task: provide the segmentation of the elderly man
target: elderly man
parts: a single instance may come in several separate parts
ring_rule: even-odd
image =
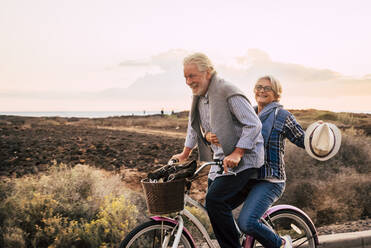
[[[244,202],[246,196],[243,192],[250,178],[258,178],[258,169],[264,164],[264,152],[263,139],[261,133],[261,122],[245,95],[238,88],[218,77],[210,60],[207,56],[201,53],[195,53],[185,58],[183,64],[186,83],[191,89],[193,94],[193,100],[189,118],[187,134],[184,148],[182,152],[173,156],[181,162],[187,160],[193,148],[198,147],[199,151],[199,157],[201,161],[210,161],[214,159],[223,160],[224,172],[220,173],[218,166],[211,166],[208,177],[208,191],[206,197],[206,207],[216,237],[221,247],[240,247],[239,236],[233,220],[232,210]],[[206,141],[205,134],[210,135],[208,138],[211,142]]]

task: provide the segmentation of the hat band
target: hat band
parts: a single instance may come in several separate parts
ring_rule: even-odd
[[[320,155],[315,152],[311,144],[312,144],[312,140],[314,132],[319,126],[317,126],[312,132],[309,138],[309,142],[310,146],[309,146],[312,153],[316,156],[320,158],[322,158],[326,157],[334,150],[336,142],[336,138],[335,134],[331,128],[330,129],[333,135],[334,139],[334,145],[330,151],[328,153],[324,155]]]

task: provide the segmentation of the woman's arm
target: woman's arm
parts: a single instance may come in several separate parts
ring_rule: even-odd
[[[284,133],[285,137],[289,139],[292,143],[299,147],[304,148],[304,141],[305,133],[303,129],[300,124],[296,121],[295,117],[290,113],[286,119],[285,121],[284,128]]]

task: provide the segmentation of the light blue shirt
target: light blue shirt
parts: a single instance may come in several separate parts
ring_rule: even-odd
[[[260,129],[261,124],[251,104],[243,97],[239,95],[236,95],[229,98],[228,101],[229,108],[231,112],[242,125],[234,125],[236,133],[242,133],[235,147],[242,148],[248,150],[255,150],[255,154],[259,154],[260,159],[257,159],[257,163],[253,165],[251,163],[247,153],[242,157],[240,164],[249,166],[239,166],[231,170],[232,171],[237,173],[248,168],[258,168],[262,166],[264,162],[264,155],[263,140]],[[208,99],[208,93],[204,96],[201,96],[199,100],[198,108],[201,124],[201,129],[204,134],[208,132],[214,133],[210,124],[210,107]],[[191,126],[190,122],[189,120],[185,146],[193,149],[197,144],[197,133]],[[212,144],[210,146],[213,152],[214,159],[223,160],[225,156],[222,147]],[[213,180],[221,174],[215,173],[221,169],[217,166],[212,166],[209,173],[209,178]]]

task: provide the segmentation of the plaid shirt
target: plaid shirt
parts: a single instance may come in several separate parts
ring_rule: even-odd
[[[286,138],[299,147],[304,148],[304,140],[305,132],[292,114],[289,111],[285,120],[280,120],[280,114],[278,114],[268,141],[268,143],[265,147],[265,163],[261,170],[260,177],[269,181],[282,182],[286,180],[285,165],[284,158],[285,140]]]

